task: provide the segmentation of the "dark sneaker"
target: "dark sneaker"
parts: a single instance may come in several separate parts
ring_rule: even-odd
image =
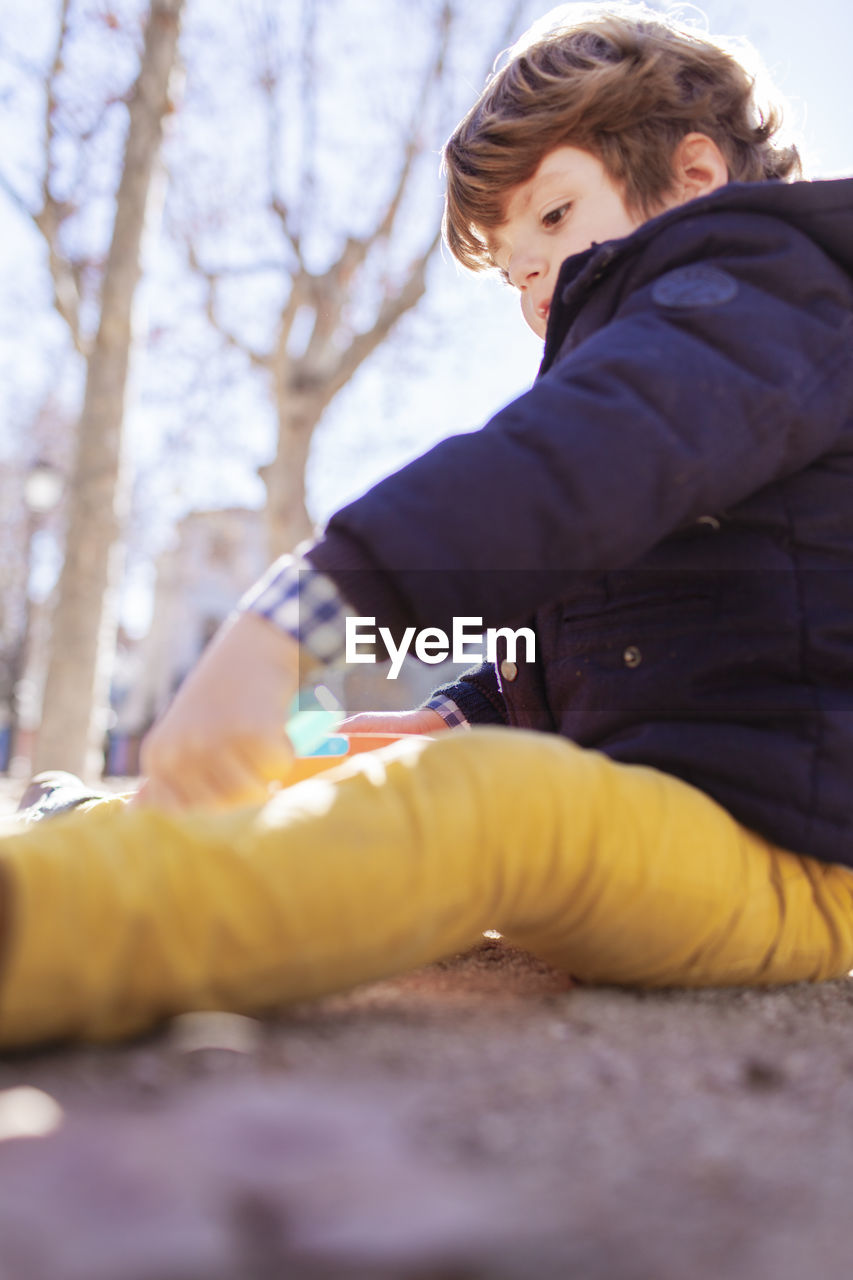
[[[62,771],[49,771],[37,775],[31,780],[18,805],[18,814],[28,824],[55,817],[90,801],[104,798],[105,793],[100,793],[91,789],[78,776]]]

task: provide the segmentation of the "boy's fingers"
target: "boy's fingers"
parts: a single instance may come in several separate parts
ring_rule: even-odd
[[[156,808],[168,811],[172,811],[185,807],[180,798],[173,788],[157,779],[146,778],[136,793],[128,803],[129,808]]]
[[[247,739],[222,749],[211,758],[209,754],[198,751],[177,753],[175,766],[169,768],[153,751],[143,763],[149,774],[135,801],[141,806],[173,809],[195,807],[217,809],[265,802],[269,797],[269,783],[285,781],[292,768],[293,752],[284,735],[280,743],[259,742]]]
[[[144,741],[141,753],[141,765],[143,774],[164,776],[180,785],[180,778],[211,772],[225,775],[241,770],[269,781],[277,777],[282,769],[288,770],[294,754],[292,745],[283,729],[280,733],[266,734],[236,732],[216,738],[200,738],[197,734],[169,739],[165,744],[159,743],[156,730]]]
[[[268,798],[268,787],[250,778],[229,778],[197,775],[179,785],[165,782],[157,778],[148,778],[133,802],[138,807],[154,808],[170,811],[176,811],[191,808],[202,808],[212,811],[264,802]]]
[[[337,731],[343,733],[399,734],[430,734],[448,727],[445,721],[432,709],[425,707],[421,707],[402,712],[363,712],[344,718]]]
[[[284,780],[291,767],[291,760],[271,759],[269,753],[265,753],[258,763],[246,762],[235,754],[218,768],[216,762],[206,761],[206,768],[198,774],[198,791],[194,790],[194,803],[202,803],[218,808],[265,803],[270,797],[270,783]]]
[[[246,777],[266,783],[284,781],[292,770],[294,757],[294,748],[286,734],[282,731],[280,738],[259,740],[254,738],[245,739],[235,743],[230,764],[236,770],[237,766]]]
[[[389,722],[390,717],[381,713],[368,712],[355,714],[344,719],[338,727],[338,732],[342,733],[355,732],[381,732]]]

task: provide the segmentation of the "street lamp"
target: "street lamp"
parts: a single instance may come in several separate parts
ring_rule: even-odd
[[[36,531],[38,519],[47,515],[56,507],[62,495],[64,480],[62,473],[50,463],[42,459],[37,459],[29,468],[24,481],[24,501],[29,514],[29,530],[31,535]],[[30,548],[28,544],[28,566],[30,563]]]
[[[9,764],[10,772],[28,772],[30,751],[23,734],[28,687],[27,677],[32,640],[33,608],[30,592],[30,582],[33,567],[35,538],[46,519],[61,501],[64,485],[63,473],[45,459],[36,459],[27,470],[23,486],[23,498],[27,514],[25,535],[24,598],[23,622],[20,639],[15,651],[13,666],[13,758]]]

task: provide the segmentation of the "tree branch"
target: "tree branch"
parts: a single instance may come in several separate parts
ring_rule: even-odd
[[[490,65],[489,70],[493,69],[495,61],[500,54],[505,51],[516,32],[527,7],[526,0],[516,0],[515,5],[508,11],[505,22],[500,35],[498,45],[498,50]]]
[[[271,362],[270,355],[255,350],[248,344],[239,339],[223,325],[217,313],[216,296],[220,275],[204,268],[199,260],[194,246],[191,241],[186,241],[187,261],[192,270],[204,280],[206,286],[205,315],[212,327],[220,336],[228,346],[243,353],[255,367],[267,369]]]
[[[415,162],[425,149],[425,139],[421,126],[431,95],[443,76],[454,16],[452,4],[444,2],[438,25],[438,35],[434,56],[426,68],[419,93],[413,107],[399,172],[391,197],[372,231],[361,237],[348,237],[339,259],[325,274],[334,277],[339,290],[345,290],[355,272],[361,267],[373,247],[380,241],[388,241],[392,235],[398,213],[408,187]]]
[[[418,98],[414,106],[407,134],[407,140],[397,184],[384,214],[366,244],[366,251],[380,239],[387,240],[391,235],[411,174],[415,160],[424,151],[425,139],[420,125],[425,115],[430,98],[436,86],[441,82],[444,71],[454,15],[452,5],[448,1],[443,5],[438,27],[438,37],[434,56],[425,73]]]
[[[25,200],[13,185],[1,171],[0,174],[0,187],[6,194],[10,201],[27,220],[35,222],[36,216],[30,209]]]
[[[278,195],[272,194],[270,208],[279,221],[283,235],[293,253],[299,270],[306,270],[301,248],[301,242],[299,234],[292,225],[292,217],[289,209]],[[270,183],[274,183],[274,174],[270,171]],[[271,191],[275,189],[271,186]]]
[[[75,170],[71,190],[77,194],[83,186],[89,162],[89,157],[86,151],[86,144],[90,143],[103,124],[112,108],[117,105],[129,106],[129,94],[109,96],[102,104],[91,123],[80,131],[78,137]]]
[[[44,113],[45,165],[42,186],[43,202],[46,207],[51,198],[53,167],[53,148],[56,135],[55,118],[58,107],[56,85],[64,65],[64,53],[68,30],[68,20],[70,0],[62,0],[56,46],[50,69],[46,78],[45,109]]]
[[[62,0],[56,46],[46,82],[44,120],[44,168],[41,185],[42,207],[39,212],[30,215],[47,243],[55,309],[68,326],[75,348],[83,355],[87,355],[87,345],[81,332],[79,322],[80,298],[73,266],[60,251],[60,236],[62,223],[74,210],[73,205],[56,200],[52,192],[54,174],[53,153],[56,134],[55,118],[58,108],[56,85],[64,64],[64,53],[68,30],[68,19],[70,0]]]
[[[428,246],[412,263],[402,286],[384,300],[374,323],[369,330],[355,335],[330,372],[324,390],[324,404],[328,404],[353,376],[360,366],[385,339],[398,320],[408,311],[414,307],[426,291],[426,273],[427,267],[440,242],[441,232],[439,227]]]
[[[337,260],[320,276],[305,274],[311,285],[315,314],[315,321],[305,356],[306,367],[322,363],[327,351],[329,340],[339,327],[344,308],[349,298],[351,281],[377,242],[390,240],[399,209],[408,186],[415,161],[424,149],[425,141],[420,125],[435,85],[441,82],[451,33],[453,11],[450,3],[445,1],[441,12],[435,53],[426,70],[413,108],[401,165],[391,198],[371,233],[362,237],[348,236]],[[408,279],[399,295],[404,296],[409,284]],[[438,243],[436,238],[428,252],[428,257]],[[357,361],[356,368],[366,356],[367,352]]]
[[[266,121],[267,177],[271,210],[279,222],[284,238],[293,254],[297,271],[302,271],[306,269],[302,255],[300,235],[291,210],[278,193],[278,159],[282,149],[282,135],[278,102],[281,79],[281,59],[273,54],[279,47],[278,33],[275,24],[277,19],[266,9],[265,14],[266,24],[261,33],[260,45],[263,62],[258,81],[267,103]]]
[[[300,190],[300,222],[303,226],[313,215],[313,199],[316,189],[316,172],[315,163],[317,144],[316,84],[318,79],[315,54],[317,34],[317,9],[315,0],[302,0],[301,17],[301,42],[300,55],[302,118],[304,122],[302,131]]]

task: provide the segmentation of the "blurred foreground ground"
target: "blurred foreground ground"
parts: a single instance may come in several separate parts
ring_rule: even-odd
[[[58,1124],[49,1134],[0,1140],[0,1280],[510,1280],[847,1280],[853,1270],[849,1201],[853,1175],[853,981],[753,992],[646,993],[581,987],[491,938],[465,956],[336,998],[299,1007],[265,1023],[224,1015],[191,1015],[173,1020],[154,1035],[119,1047],[82,1047],[0,1057],[0,1135],[14,1130],[14,1116],[51,1116]],[[42,1091],[59,1105],[52,1111],[41,1094],[5,1092],[22,1087]]]

